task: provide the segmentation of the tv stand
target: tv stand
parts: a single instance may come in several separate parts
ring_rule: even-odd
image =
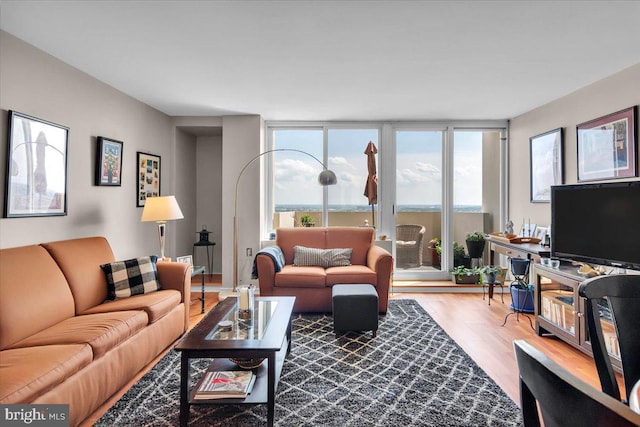
[[[589,355],[593,356],[585,315],[585,300],[578,295],[578,285],[587,278],[577,273],[577,266],[563,264],[557,269],[535,263],[533,270],[535,317],[535,332],[540,336],[551,334]],[[617,370],[621,369],[618,345],[614,325],[606,316],[608,305],[603,307],[602,327],[612,363]]]

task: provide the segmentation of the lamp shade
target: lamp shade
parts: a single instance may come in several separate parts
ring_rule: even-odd
[[[326,169],[325,169],[319,174],[318,179],[318,183],[323,186],[336,185],[337,183],[337,178],[335,174],[332,170]]]
[[[147,198],[142,215],[141,220],[143,222],[156,221],[154,222],[180,219],[184,218],[179,206],[174,196],[163,196],[159,197],[153,197]]]

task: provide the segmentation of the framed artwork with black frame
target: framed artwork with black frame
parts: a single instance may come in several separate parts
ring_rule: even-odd
[[[637,173],[637,132],[636,127],[637,105],[578,125],[577,130],[577,144],[578,182],[600,180],[617,179],[635,177]]]
[[[69,128],[51,122],[14,111],[9,111],[7,150],[7,160],[5,185],[4,218],[19,217],[60,216],[67,214],[68,150]]]
[[[137,193],[137,207],[141,207],[145,206],[147,198],[160,196],[161,170],[161,157],[157,155],[141,152],[137,152],[137,185],[136,189]]]
[[[530,201],[534,203],[550,203],[550,196],[551,186],[563,184],[563,128],[558,128],[530,138]]]
[[[123,146],[123,142],[100,136],[97,136],[97,149],[95,175],[95,185],[100,186],[121,186]]]

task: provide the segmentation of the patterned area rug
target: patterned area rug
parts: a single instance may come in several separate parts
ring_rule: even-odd
[[[415,300],[391,300],[387,316],[381,316],[378,336],[372,340],[371,334],[349,333],[336,338],[333,332],[332,317],[325,315],[297,315],[293,322],[292,350],[285,363],[276,398],[275,418],[277,426],[491,426],[522,426],[519,408],[442,329]],[[97,422],[96,426],[179,426],[179,382],[180,354],[172,350]],[[190,426],[247,426],[266,425],[266,405],[228,406],[197,406],[191,408]],[[200,375],[209,363],[205,360],[195,360],[193,364],[194,377]]]

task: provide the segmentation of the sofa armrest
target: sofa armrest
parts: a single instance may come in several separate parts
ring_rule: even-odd
[[[157,262],[158,278],[162,289],[173,289],[179,291],[181,295],[181,302],[185,303],[185,321],[184,330],[187,330],[189,323],[189,304],[191,297],[191,267],[189,264],[173,262]]]
[[[258,254],[256,258],[259,287],[259,292],[261,296],[268,296],[273,295],[273,289],[275,282],[275,266],[273,261],[267,254]]]
[[[385,312],[388,305],[388,295],[390,286],[391,276],[393,269],[393,259],[391,254],[383,248],[372,244],[367,254],[367,266],[375,272],[377,276],[377,290],[379,298],[379,307],[384,308],[381,312]]]

